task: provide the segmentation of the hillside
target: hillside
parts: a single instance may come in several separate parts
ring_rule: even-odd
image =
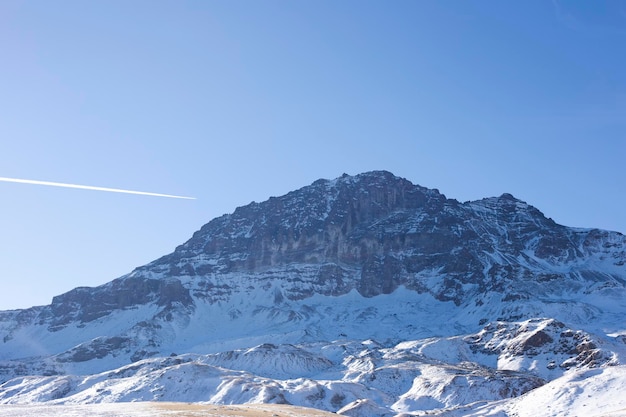
[[[476,400],[490,408],[507,401],[506,411],[526,406],[523,398],[555,384],[573,385],[577,375],[585,379],[624,378],[625,330],[626,237],[614,231],[571,228],[555,223],[534,207],[508,194],[462,203],[383,171],[319,181],[283,196],[248,205],[210,221],[175,251],[98,288],[78,288],[54,298],[50,305],[0,313],[0,404],[79,404],[134,401],[176,401],[221,404],[275,403],[300,405],[350,415],[387,415],[456,409],[461,415],[477,411]],[[617,389],[608,379],[605,386]]]

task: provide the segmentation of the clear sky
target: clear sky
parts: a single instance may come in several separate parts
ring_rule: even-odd
[[[352,1],[157,1],[0,1],[0,177],[32,179],[198,197],[186,200],[0,182],[0,310],[48,304],[52,297],[78,286],[99,286],[171,251],[209,220],[250,202],[284,194],[319,179],[383,169],[461,201],[510,193],[540,209],[545,215],[567,226],[594,227],[626,232],[626,1],[574,0]]]

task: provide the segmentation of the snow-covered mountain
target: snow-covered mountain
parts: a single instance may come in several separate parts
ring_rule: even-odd
[[[604,374],[612,376],[605,386],[618,389],[614,381],[626,379],[626,306],[626,237],[619,233],[593,229],[574,229],[557,224],[532,206],[509,195],[462,203],[386,172],[372,172],[315,182],[311,185],[261,203],[252,203],[209,222],[174,252],[97,288],[78,288],[54,298],[50,305],[0,313],[0,403],[88,403],[143,400],[231,403],[289,403],[352,415],[419,414],[426,411],[446,413],[519,412],[527,396],[556,392],[586,377],[601,385]],[[626,400],[618,400],[603,412],[626,409]]]

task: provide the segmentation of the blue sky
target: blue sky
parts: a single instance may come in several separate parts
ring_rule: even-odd
[[[0,2],[0,176],[91,185],[198,197],[192,201],[1,182],[0,310],[48,304],[52,297],[76,287],[103,284],[169,252],[209,220],[252,201],[262,201],[322,179],[381,168],[462,201],[509,193],[533,205],[562,225],[626,231],[626,166],[626,3],[622,1],[347,1],[49,1]]]

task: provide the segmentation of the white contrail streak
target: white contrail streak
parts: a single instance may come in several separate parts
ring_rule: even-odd
[[[156,193],[137,191],[102,187],[82,185],[63,183],[44,181],[21,179],[0,177],[0,182],[7,182],[29,184],[49,186],[69,188],[82,189],[89,190],[110,192],[131,194],[151,196],[195,200],[195,197],[180,196]]]

